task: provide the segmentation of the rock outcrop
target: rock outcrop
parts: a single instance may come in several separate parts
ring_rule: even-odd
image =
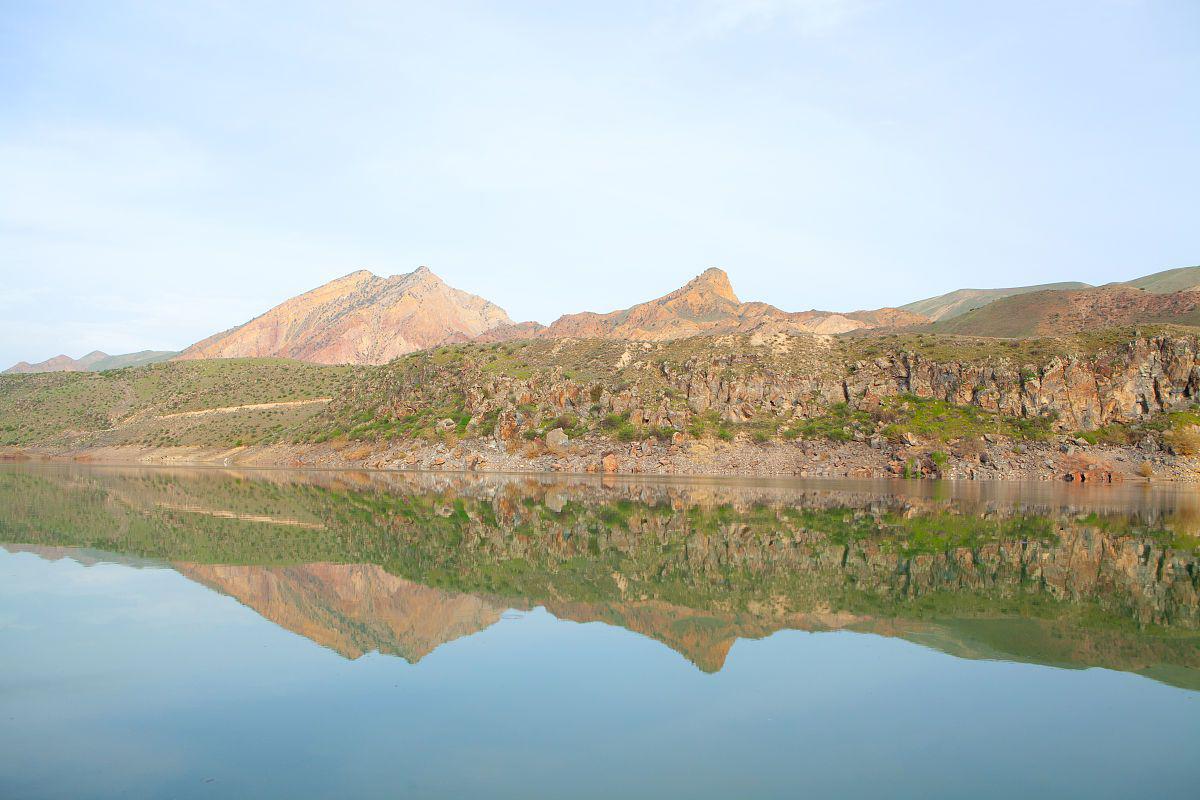
[[[448,342],[463,341],[512,322],[502,308],[481,298],[450,287],[424,266],[411,273],[383,278],[362,269],[285,302],[245,324],[203,340],[186,349],[178,358],[191,359],[248,357],[280,357],[325,364],[382,364],[400,355]]]

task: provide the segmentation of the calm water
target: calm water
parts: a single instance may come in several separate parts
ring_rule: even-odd
[[[1200,498],[1194,490],[832,482],[610,482],[539,478],[15,467],[0,472],[0,797],[182,797],[1108,797],[1194,796],[1200,781],[1200,561]]]

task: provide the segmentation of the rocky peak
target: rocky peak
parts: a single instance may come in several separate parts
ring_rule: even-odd
[[[396,276],[392,280],[398,278],[405,288],[410,289],[418,288],[427,289],[433,289],[445,286],[444,281],[426,266],[421,266],[412,272],[400,276]]]
[[[676,296],[698,295],[703,296],[714,296],[737,304],[741,302],[735,293],[733,289],[727,273],[720,268],[710,267],[672,294]]]

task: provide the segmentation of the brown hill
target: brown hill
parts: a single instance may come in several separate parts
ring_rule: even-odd
[[[497,327],[512,324],[503,309],[479,297],[450,287],[424,266],[411,273],[383,278],[362,269],[284,302],[247,323],[205,339],[184,350],[179,359],[195,359],[275,356],[317,363],[383,364],[398,356],[439,344],[465,340]]]
[[[822,311],[786,312],[763,302],[742,302],[734,292],[726,272],[716,268],[709,268],[684,286],[662,297],[621,310],[605,313],[588,312],[565,315],[537,334],[538,338],[592,338],[661,341],[701,335],[759,332],[815,333],[832,334],[896,323],[882,323],[872,318],[903,319],[903,324],[914,324],[926,321],[924,317],[893,309],[843,314]]]
[[[1110,286],[1072,291],[1043,291],[1009,296],[956,317],[935,322],[930,328],[940,333],[1011,338],[1060,335],[1120,326],[1165,323],[1200,326],[1200,292],[1190,291],[1165,294],[1149,292],[1124,285]]]

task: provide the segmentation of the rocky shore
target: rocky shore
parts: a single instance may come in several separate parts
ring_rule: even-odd
[[[1107,483],[1130,481],[1170,481],[1193,482],[1200,480],[1200,458],[1126,446],[1096,445],[1063,437],[1043,442],[1015,442],[991,436],[937,450],[917,440],[895,443],[884,440],[837,442],[821,441],[769,442],[694,440],[682,437],[672,443],[651,439],[623,444],[595,435],[550,446],[538,441],[512,451],[492,438],[451,442],[407,442],[381,446],[342,441],[317,444],[206,448],[202,447],[104,447],[75,450],[10,450],[0,454],[0,459],[70,461],[89,463],[235,466],[493,472],[554,472],[580,474],[613,474],[841,478],[940,478],[958,480],[1026,480]]]

